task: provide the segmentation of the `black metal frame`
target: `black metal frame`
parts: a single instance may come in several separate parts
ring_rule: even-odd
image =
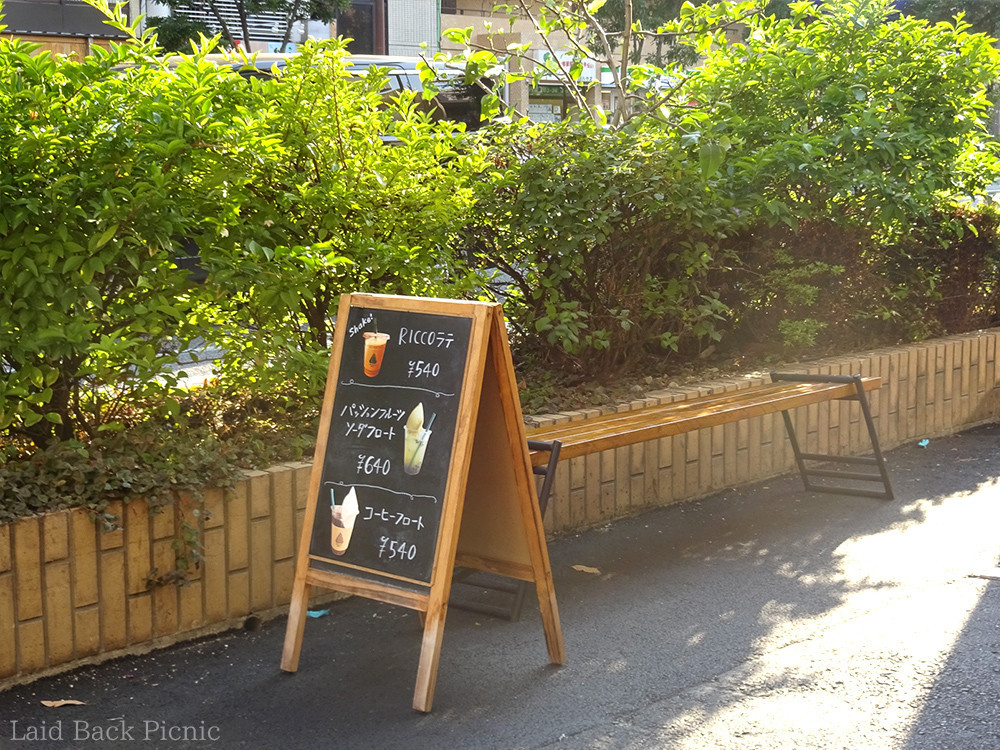
[[[857,401],[861,408],[873,450],[873,456],[846,456],[808,453],[801,450],[790,414],[787,410],[782,411],[786,432],[790,441],[799,472],[806,490],[820,493],[839,494],[893,500],[894,496],[885,460],[881,450],[861,374],[849,376],[831,375],[818,375],[771,372],[771,382],[833,383],[854,384],[856,393],[838,400]],[[866,483],[881,483],[883,491],[856,488],[851,486],[818,484],[810,480],[815,477],[831,478]],[[851,471],[839,468],[823,468],[810,466],[806,463],[818,462],[838,464],[845,466],[876,466],[878,473]]]
[[[473,569],[461,568],[455,570],[449,604],[456,608],[508,619],[512,621],[519,620],[527,593],[531,585],[527,582]],[[550,453],[548,462],[543,466],[533,466],[533,474],[545,477],[538,491],[538,503],[541,517],[544,517],[555,474],[561,448],[561,441],[543,441],[527,440],[529,450],[546,451]],[[497,594],[510,594],[509,601],[501,603],[486,601]],[[471,588],[479,590],[480,597],[463,596],[459,593]],[[456,591],[458,585],[465,587]]]

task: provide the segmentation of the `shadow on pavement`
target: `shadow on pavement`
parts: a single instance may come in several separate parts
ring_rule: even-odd
[[[945,666],[934,683],[912,731],[905,750],[994,750],[1000,746],[1000,633],[1000,583],[993,581],[988,584],[980,602],[954,646]]]

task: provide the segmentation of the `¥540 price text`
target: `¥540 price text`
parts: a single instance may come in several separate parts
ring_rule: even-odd
[[[412,561],[415,557],[417,553],[417,548],[414,543],[403,540],[390,539],[388,536],[382,536],[380,541],[379,554],[379,559]]]

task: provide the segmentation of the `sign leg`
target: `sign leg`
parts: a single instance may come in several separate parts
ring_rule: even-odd
[[[283,671],[292,672],[297,671],[305,625],[310,587],[303,575],[297,577],[294,583],[280,667]]]
[[[551,574],[546,567],[545,573],[537,574],[536,585],[547,648],[551,664],[564,664],[566,658],[565,647],[562,635],[561,626]]]
[[[444,629],[446,605],[442,603],[439,607],[434,607],[425,614],[425,626],[414,695],[413,709],[426,713],[431,711]]]

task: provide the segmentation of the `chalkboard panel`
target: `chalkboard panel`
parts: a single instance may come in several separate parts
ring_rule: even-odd
[[[472,318],[351,306],[347,320],[326,447],[309,550],[311,568],[337,571],[413,590],[425,590],[430,586],[469,348]]]

